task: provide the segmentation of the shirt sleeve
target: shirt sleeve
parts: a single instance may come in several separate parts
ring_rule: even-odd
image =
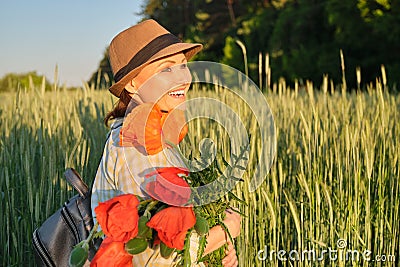
[[[91,203],[93,216],[95,217],[95,213],[94,209],[97,207],[100,202],[104,202],[118,195],[124,194],[122,193],[124,192],[120,190],[118,185],[117,174],[119,173],[121,162],[120,157],[112,143],[111,137],[107,139],[103,153],[96,175],[93,185],[92,190]]]

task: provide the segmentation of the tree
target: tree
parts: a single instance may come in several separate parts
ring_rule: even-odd
[[[333,53],[337,51],[331,47],[332,35],[332,30],[328,25],[324,10],[324,5],[319,2],[314,0],[302,0],[298,1],[263,1],[261,8],[259,3],[254,4],[249,7],[255,11],[243,16],[236,33],[238,38],[244,42],[247,48],[251,76],[254,80],[258,79],[258,59],[260,51],[263,55],[269,53],[273,70],[273,79],[277,79],[283,77],[291,79],[300,78],[315,80],[320,80],[323,73],[332,73],[335,67],[339,71],[338,64],[332,64]],[[235,58],[225,55],[224,60],[226,63],[235,65],[235,62],[240,62],[240,58]],[[226,43],[226,48],[233,43]],[[228,51],[235,48],[223,50]]]
[[[182,0],[147,0],[142,13],[144,19],[154,19],[160,22],[164,27],[177,36],[183,40],[186,36],[187,25],[193,25],[195,18],[195,6],[198,1]]]
[[[297,1],[289,1],[279,12],[273,32],[269,41],[269,46],[272,56],[271,65],[272,63],[276,73],[292,80],[298,78],[302,78],[317,81],[321,79],[323,73],[328,73],[332,78],[339,70],[339,66],[334,58],[338,59],[337,51],[332,44],[332,36],[333,30],[328,24],[325,8],[325,2],[314,0],[301,0]]]
[[[316,83],[321,81],[323,74],[327,74],[336,82],[341,82],[340,49],[344,52],[346,71],[349,87],[355,87],[356,74],[354,69],[361,67],[363,83],[368,83],[381,75],[381,64],[385,65],[389,81],[400,81],[400,56],[398,52],[400,45],[400,2],[389,0],[326,0],[322,1],[316,0],[147,0],[143,7],[143,17],[156,19],[170,31],[185,41],[203,43],[204,50],[196,56],[196,60],[207,60],[225,63],[244,71],[243,56],[235,40],[241,40],[246,45],[250,77],[254,80],[258,80],[258,57],[260,52],[264,55],[269,54],[273,80],[283,77],[291,81],[295,79],[309,79]],[[100,64],[101,69],[108,67],[104,58]],[[98,76],[93,76],[91,81],[99,81]],[[100,73],[112,73],[105,70]]]
[[[207,1],[196,1],[196,19],[194,24],[189,29],[188,40],[203,43],[204,47],[203,52],[199,56],[200,59],[215,61],[220,61],[223,57],[223,51],[226,36],[235,34],[235,30],[237,26],[237,20],[244,13],[244,7],[241,3],[241,1],[225,0],[209,0]]]
[[[148,0],[144,6],[143,14],[144,18],[151,18],[157,20],[165,27],[184,41],[197,42],[202,43],[204,47],[203,53],[198,54],[197,59],[203,59],[219,61],[222,57],[225,38],[236,25],[236,17],[240,16],[244,12],[242,2],[246,1],[232,0],[162,0]]]
[[[37,89],[41,90],[43,85],[45,90],[51,90],[52,86],[51,84],[44,76],[38,75],[36,71],[31,72],[18,74],[14,73],[9,73],[3,76],[0,80],[0,92],[9,92],[16,91],[19,89],[28,90]]]
[[[236,39],[242,41],[246,46],[248,61],[249,61],[250,75],[255,81],[258,79],[258,70],[257,66],[258,62],[258,58],[260,51],[263,55],[270,51],[268,44],[269,40],[274,28],[274,24],[278,11],[271,3],[263,3],[267,5],[257,6],[261,3],[253,3],[253,5],[248,5],[249,13],[246,14],[238,18],[238,25],[236,31],[231,36],[227,36],[225,39],[224,55],[222,59],[223,63],[230,65],[244,72],[243,57],[241,50],[235,41]]]
[[[92,86],[97,89],[108,88],[112,85],[113,79],[113,74],[111,66],[109,60],[109,52],[108,47],[104,52],[102,60],[100,61],[99,66],[96,72],[94,72],[88,82],[90,86]]]
[[[380,62],[376,63],[385,65],[392,78],[397,77],[397,81],[399,81],[400,73],[400,55],[399,51],[400,43],[400,1],[380,0],[360,0],[358,4],[361,13],[361,17],[366,24],[370,26],[377,41],[373,43],[377,46],[377,52],[376,56]],[[380,67],[375,65],[375,74],[376,72],[376,67]]]

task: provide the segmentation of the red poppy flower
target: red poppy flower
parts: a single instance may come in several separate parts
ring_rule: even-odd
[[[188,131],[188,128],[184,111],[177,109],[175,109],[167,113],[163,113],[161,120],[163,138],[163,142],[169,141],[175,144],[179,144],[183,139],[186,135]]]
[[[187,176],[189,172],[187,169],[180,168],[174,167],[166,167],[164,168],[160,168],[146,175],[146,179],[155,176],[156,176],[155,181],[148,182],[146,185],[146,192],[153,198],[161,201],[170,205],[177,206],[181,206],[187,203],[189,199],[191,194],[191,190],[188,183],[181,177],[180,178],[179,174]]]
[[[133,266],[132,261],[133,256],[125,251],[125,246],[124,242],[118,242],[114,241],[110,238],[106,237],[103,241],[99,249],[92,260],[90,264],[91,267],[112,267],[110,266],[119,267],[128,267]]]
[[[168,146],[166,142],[167,140],[178,145],[187,133],[187,127],[184,112],[180,110],[176,110],[169,112],[165,112],[161,111],[158,105],[150,103],[143,103],[133,109],[125,118],[120,134],[120,146],[135,146],[138,150],[146,152],[149,155],[153,155],[158,153],[163,150],[164,147]]]
[[[126,117],[123,124],[122,128],[120,132],[120,146],[133,146],[141,150],[144,148],[148,155],[153,155],[159,152],[163,149],[161,139],[161,120],[162,114],[157,105],[153,105],[152,103],[144,103],[134,108]]]
[[[136,196],[132,194],[125,194],[113,198],[105,202],[100,203],[95,209],[96,217],[104,233],[107,237],[111,237],[115,241],[126,242],[133,238],[137,236],[138,230],[138,213],[137,206],[140,204]]]
[[[183,249],[186,236],[188,230],[194,226],[196,222],[196,218],[192,208],[190,207],[173,207],[173,206],[164,209],[155,214],[150,220],[147,224],[147,226],[156,230],[161,241],[166,245],[171,248],[175,248],[179,250]]]

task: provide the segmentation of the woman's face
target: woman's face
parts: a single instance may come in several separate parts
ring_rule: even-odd
[[[131,83],[126,86],[126,89],[130,92],[132,97],[135,97],[134,93],[138,95],[143,102],[156,102],[161,109],[161,110],[170,111],[174,109],[185,101],[187,92],[190,86],[191,80],[191,75],[186,65],[187,61],[183,53],[179,53],[158,60],[151,63],[142,69],[142,71],[133,79]]]

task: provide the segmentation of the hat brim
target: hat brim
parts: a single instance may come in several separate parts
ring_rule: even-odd
[[[142,69],[150,63],[156,60],[172,55],[182,52],[185,56],[188,61],[202,49],[202,44],[194,43],[195,44],[189,43],[175,43],[161,50],[155,54],[148,60],[143,64],[139,66],[131,71],[120,80],[112,85],[109,90],[114,96],[120,97],[121,94],[126,85],[135,77],[137,76]]]

